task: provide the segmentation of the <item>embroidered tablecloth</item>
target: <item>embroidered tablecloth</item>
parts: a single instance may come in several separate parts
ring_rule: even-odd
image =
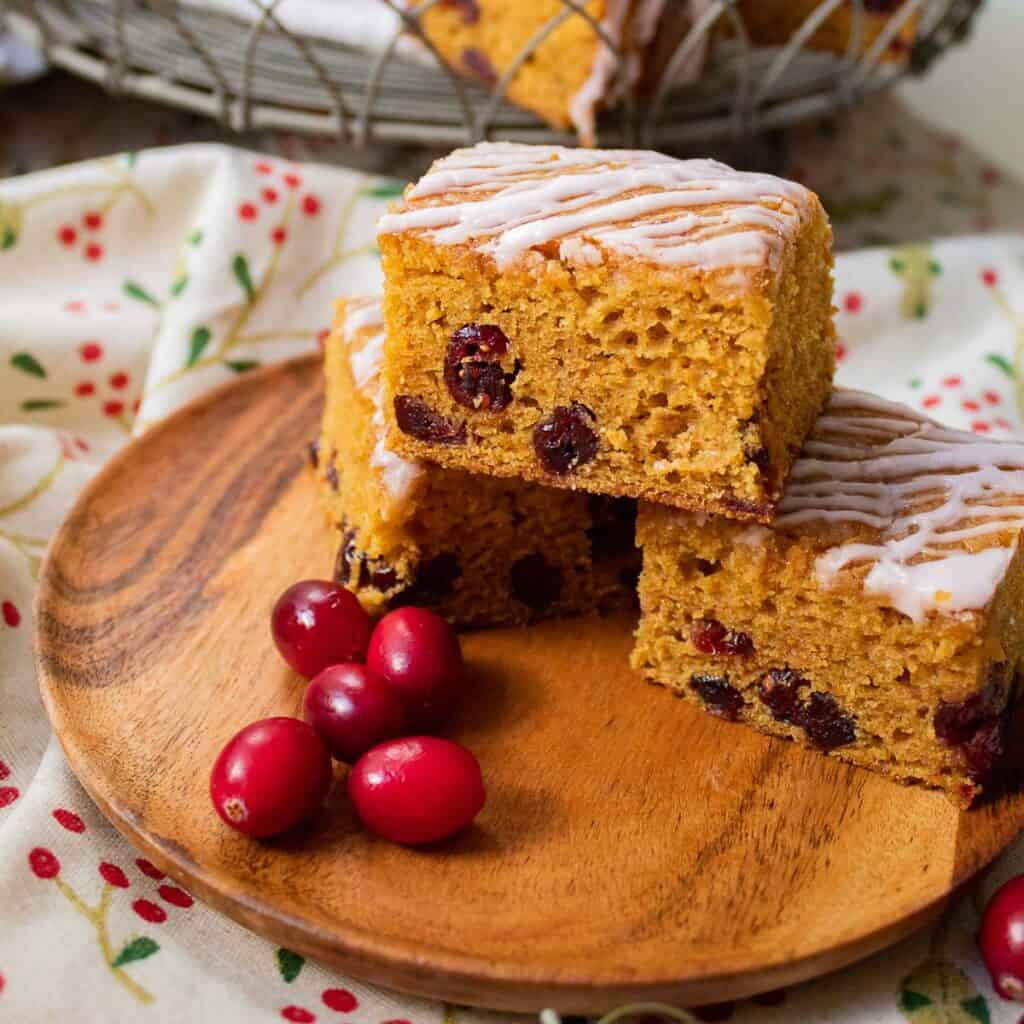
[[[124,441],[205,390],[270,361],[317,348],[335,293],[380,287],[372,224],[401,183],[393,177],[328,168],[284,157],[309,155],[310,142],[274,137],[271,156],[213,145],[197,145],[109,156],[0,183],[0,696],[0,1021],[165,1022],[285,1021],[384,1024],[499,1018],[375,990],[273,946],[203,906],[131,849],[99,815],[67,769],[38,702],[31,656],[31,602],[43,548],[81,487]],[[840,256],[836,272],[841,380],[904,401],[956,426],[1001,438],[1023,433],[1017,377],[1024,338],[1024,238],[1008,234],[901,245],[896,240],[1024,223],[1022,192],[954,144],[881,115],[862,127],[872,146],[807,130],[794,151],[794,171],[824,193],[846,246],[869,235],[886,246]],[[994,995],[972,945],[978,904],[1000,880],[1024,868],[1023,844],[961,898],[943,924],[851,969],[758,1001],[700,1011],[703,1018],[762,1022],[1017,1021],[1021,1011]],[[181,116],[134,105],[94,117],[90,134],[30,129],[0,101],[9,132],[1,163],[23,170],[81,150],[184,132]],[[421,157],[391,151],[403,171]],[[72,112],[40,115],[52,128]],[[902,170],[909,161],[923,168],[911,181]]]

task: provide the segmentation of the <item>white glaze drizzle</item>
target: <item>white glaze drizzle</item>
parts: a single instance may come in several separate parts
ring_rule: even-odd
[[[929,611],[952,612],[982,608],[991,600],[1016,550],[1019,532],[1024,528],[1024,443],[994,442],[941,426],[906,407],[860,392],[837,388],[795,464],[773,529],[786,532],[813,523],[858,523],[876,530],[878,538],[835,545],[816,559],[816,574],[821,586],[831,586],[840,572],[850,566],[870,564],[863,588],[919,623]],[[977,551],[964,549],[966,541],[995,541]]]
[[[582,239],[605,250],[665,265],[715,269],[777,267],[786,241],[815,206],[815,196],[802,186],[770,175],[739,172],[713,160],[679,160],[651,151],[585,150],[507,143],[481,143],[472,148],[457,150],[437,163],[406,194],[403,207],[380,218],[379,234],[421,230],[440,246],[470,243],[492,256],[499,268],[505,268],[538,246],[560,240],[563,258],[573,258],[565,240]]]
[[[388,450],[385,444],[386,426],[384,417],[382,388],[379,377],[383,358],[383,348],[386,335],[380,299],[373,296],[347,299],[342,330],[343,339],[349,347],[349,359],[356,386],[373,401],[374,411],[371,421],[377,439],[370,460],[370,465],[380,470],[380,477],[391,500],[391,516],[396,515],[424,470],[418,463],[401,458]],[[359,348],[353,346],[361,341]]]

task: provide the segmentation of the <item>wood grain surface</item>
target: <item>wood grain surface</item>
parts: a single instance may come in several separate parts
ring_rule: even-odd
[[[739,997],[822,974],[881,948],[937,914],[950,891],[998,853],[1024,824],[1024,799],[1017,796],[962,814],[940,795],[908,788],[705,715],[636,678],[626,665],[633,621],[579,619],[521,629],[477,632],[464,638],[472,685],[451,733],[479,754],[489,801],[473,830],[438,848],[413,852],[375,839],[359,828],[338,784],[325,811],[303,833],[260,844],[224,828],[209,805],[207,772],[222,744],[243,724],[266,715],[298,713],[304,683],[279,660],[269,634],[269,612],[278,593],[298,578],[329,575],[333,551],[303,459],[304,443],[316,434],[321,400],[318,363],[310,358],[252,374],[181,411],[120,453],[88,487],[52,545],[39,588],[37,650],[43,699],[72,766],[100,809],[145,855],[206,901],[257,932],[369,981],[457,1003],[507,1009],[596,1013],[637,998],[691,1005]]]

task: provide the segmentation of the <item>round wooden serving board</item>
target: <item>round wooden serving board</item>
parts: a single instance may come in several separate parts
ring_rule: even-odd
[[[72,767],[102,811],[139,849],[198,896],[259,933],[368,981],[457,1003],[524,1011],[548,1007],[593,1014],[639,998],[693,1005],[751,994],[818,975],[876,951],[937,915],[950,891],[1006,847],[1024,825],[1024,797],[961,814],[939,794],[907,788],[699,712],[630,673],[631,619],[573,620],[465,636],[472,686],[451,732],[479,755],[490,797],[473,829],[439,848],[409,851],[374,838],[359,827],[338,784],[325,811],[302,834],[259,844],[223,827],[208,798],[208,771],[226,738],[254,718],[299,712],[303,684],[278,657],[269,634],[270,609],[278,593],[299,578],[329,575],[334,551],[302,453],[318,427],[321,399],[318,362],[310,358],[252,374],[184,409],[121,452],[86,490],[52,545],[39,590],[37,645],[43,699]]]

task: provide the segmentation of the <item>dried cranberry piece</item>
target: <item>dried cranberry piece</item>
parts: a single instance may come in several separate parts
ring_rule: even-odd
[[[333,453],[331,459],[328,463],[324,471],[324,478],[332,489],[336,491],[339,489],[339,477],[334,460],[335,453]]]
[[[776,720],[799,726],[803,724],[803,703],[800,693],[801,688],[810,687],[809,681],[795,670],[786,668],[770,670],[760,683],[759,696]]]
[[[533,436],[534,451],[545,470],[553,475],[564,475],[589,462],[595,457],[598,449],[598,439],[594,427],[596,419],[593,412],[581,402],[573,402],[571,406],[557,406],[550,416],[539,421],[534,427]]]
[[[691,676],[690,686],[700,697],[710,712],[731,721],[735,721],[746,704],[740,691],[729,683],[727,677],[699,674]]]
[[[515,562],[510,571],[510,584],[513,596],[536,612],[543,612],[558,599],[562,591],[563,579],[561,570],[548,562],[542,554],[536,553],[524,557]]]
[[[355,531],[347,528],[342,534],[342,542],[335,564],[334,581],[345,586],[351,582],[360,587],[372,587],[382,592],[389,590],[396,585],[398,578],[396,570],[380,558],[372,558],[359,551],[355,539]]]
[[[497,71],[487,55],[478,49],[471,47],[467,47],[462,50],[461,61],[463,67],[487,85],[494,85],[498,79]]]
[[[802,713],[802,725],[810,742],[822,750],[827,751],[854,742],[856,736],[854,719],[843,710],[831,694],[815,691],[810,694]]]
[[[464,422],[457,425],[435,412],[421,399],[407,395],[397,395],[394,400],[394,409],[397,423],[400,430],[417,439],[427,442],[450,445],[466,444],[466,426]]]
[[[592,560],[598,561],[622,555],[635,550],[635,528],[637,513],[636,500],[613,498],[592,494],[587,501],[591,522],[586,531],[590,544]]]
[[[518,374],[519,367],[517,362],[511,372],[505,372],[500,361],[508,353],[509,343],[507,336],[495,325],[468,324],[453,332],[448,345],[444,367],[444,378],[450,394],[457,403],[471,409],[484,409],[497,412],[507,407],[513,399],[511,385]]]
[[[460,15],[464,24],[473,24],[479,21],[481,14],[480,9],[476,0],[440,0],[440,6],[454,10]]]
[[[969,777],[976,782],[983,784],[993,778],[1004,754],[1005,722],[1000,718],[995,718],[981,725],[961,747]]]
[[[936,736],[948,745],[959,746],[967,742],[979,727],[999,713],[1005,697],[1009,674],[1009,665],[1005,662],[991,664],[986,674],[986,684],[982,690],[958,702],[940,701],[933,718],[933,725]]]
[[[308,458],[311,466],[314,470],[318,468],[319,460],[319,455],[320,445],[319,441],[313,441],[309,443],[307,450]]]
[[[771,468],[770,454],[767,448],[762,446],[755,450],[746,454],[747,461],[757,466],[763,475],[769,475]]]
[[[739,517],[746,518],[763,519],[771,513],[771,507],[766,504],[753,502],[730,495],[725,495],[722,500],[723,508],[734,513]]]
[[[456,580],[462,576],[462,569],[454,553],[445,552],[424,561],[418,565],[413,583],[391,601],[391,608],[411,605],[422,605],[434,603],[451,594]]]
[[[714,619],[695,620],[691,625],[690,636],[692,644],[703,654],[718,655],[723,654],[727,655],[750,656],[754,651],[754,645],[749,635],[727,628],[720,622]]]

